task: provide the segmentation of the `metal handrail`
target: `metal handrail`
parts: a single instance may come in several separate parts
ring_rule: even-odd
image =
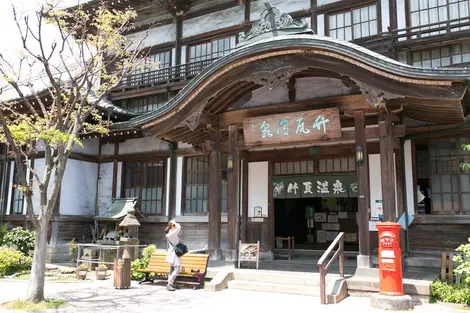
[[[339,258],[339,265],[340,277],[344,279],[344,241],[345,233],[341,231],[330,245],[319,260],[317,264],[319,268],[320,278],[320,290],[321,304],[326,304],[326,275],[329,269],[334,262]],[[333,250],[337,245],[338,248],[333,255],[326,265],[325,264],[327,260],[333,251]]]

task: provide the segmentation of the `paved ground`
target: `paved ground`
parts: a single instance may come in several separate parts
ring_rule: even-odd
[[[174,292],[167,292],[162,285],[140,285],[134,284],[129,290],[117,290],[112,287],[112,280],[79,283],[71,282],[46,282],[46,296],[69,300],[71,305],[53,312],[97,312],[101,313],[122,312],[176,312],[180,313],[191,312],[198,312],[211,313],[228,311],[233,312],[237,311],[260,312],[289,312],[303,308],[308,308],[312,312],[358,312],[365,313],[386,312],[369,307],[370,299],[349,297],[338,305],[320,306],[318,298],[302,296],[233,290],[226,290],[214,293],[201,290],[181,289]],[[0,280],[0,303],[21,298],[25,293],[27,281],[10,281]],[[428,304],[417,306],[414,311],[426,313],[452,312],[450,309]]]

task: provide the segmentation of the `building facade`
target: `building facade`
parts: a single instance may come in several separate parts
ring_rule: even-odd
[[[51,223],[50,247],[56,250],[73,238],[89,242],[94,218],[103,212],[113,198],[138,197],[141,242],[166,246],[162,230],[173,217],[183,224],[183,239],[191,250],[209,250],[214,259],[236,260],[237,241],[260,242],[267,258],[279,247],[275,237],[295,236],[297,249],[325,250],[339,232],[346,232],[346,249],[359,252],[360,266],[368,266],[377,246],[375,224],[378,220],[397,221],[401,218],[412,222],[407,232],[406,251],[418,254],[452,250],[469,237],[470,209],[470,172],[460,167],[470,156],[462,147],[470,138],[467,128],[467,81],[470,72],[465,67],[470,60],[470,0],[414,1],[406,0],[354,1],[345,0],[233,1],[120,0],[108,3],[116,8],[134,7],[139,15],[134,32],[127,35],[134,39],[147,34],[144,45],[150,49],[144,67],[125,79],[109,96],[110,105],[102,110],[114,123],[110,134],[104,137],[90,136],[83,138],[84,148],[77,147],[67,166],[59,203]],[[16,177],[13,162],[4,155],[2,166],[2,220],[11,224],[24,224],[26,211],[22,194],[13,187]],[[33,167],[42,167],[39,148]]]

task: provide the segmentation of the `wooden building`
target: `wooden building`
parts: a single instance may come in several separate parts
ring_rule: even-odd
[[[213,259],[235,260],[238,239],[247,242],[260,241],[266,258],[272,258],[277,236],[295,236],[297,249],[325,250],[340,230],[346,232],[346,249],[359,252],[358,265],[368,267],[377,245],[374,225],[377,219],[397,222],[402,216],[412,222],[407,233],[406,249],[413,254],[432,253],[454,249],[469,238],[470,208],[470,173],[458,166],[470,158],[470,153],[462,149],[462,144],[469,143],[467,116],[468,104],[466,63],[470,61],[469,22],[469,1],[421,1],[395,0],[367,1],[297,0],[281,1],[175,0],[108,1],[110,6],[136,8],[139,16],[133,38],[141,36],[151,24],[145,44],[151,49],[147,68],[128,77],[110,95],[109,115],[115,122],[109,136],[84,138],[85,149],[77,149],[66,170],[60,204],[51,226],[51,248],[57,250],[72,237],[89,241],[89,225],[112,198],[138,197],[141,214],[140,241],[166,247],[163,230],[168,220],[174,218],[183,224],[183,238],[190,249],[209,250]],[[13,167],[3,166],[3,221],[22,224],[25,217],[21,196],[11,186],[15,178]]]

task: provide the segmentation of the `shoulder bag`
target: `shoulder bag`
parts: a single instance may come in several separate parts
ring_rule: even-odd
[[[173,246],[175,253],[179,258],[188,252],[187,246],[180,242],[175,246],[168,240],[169,244]]]

